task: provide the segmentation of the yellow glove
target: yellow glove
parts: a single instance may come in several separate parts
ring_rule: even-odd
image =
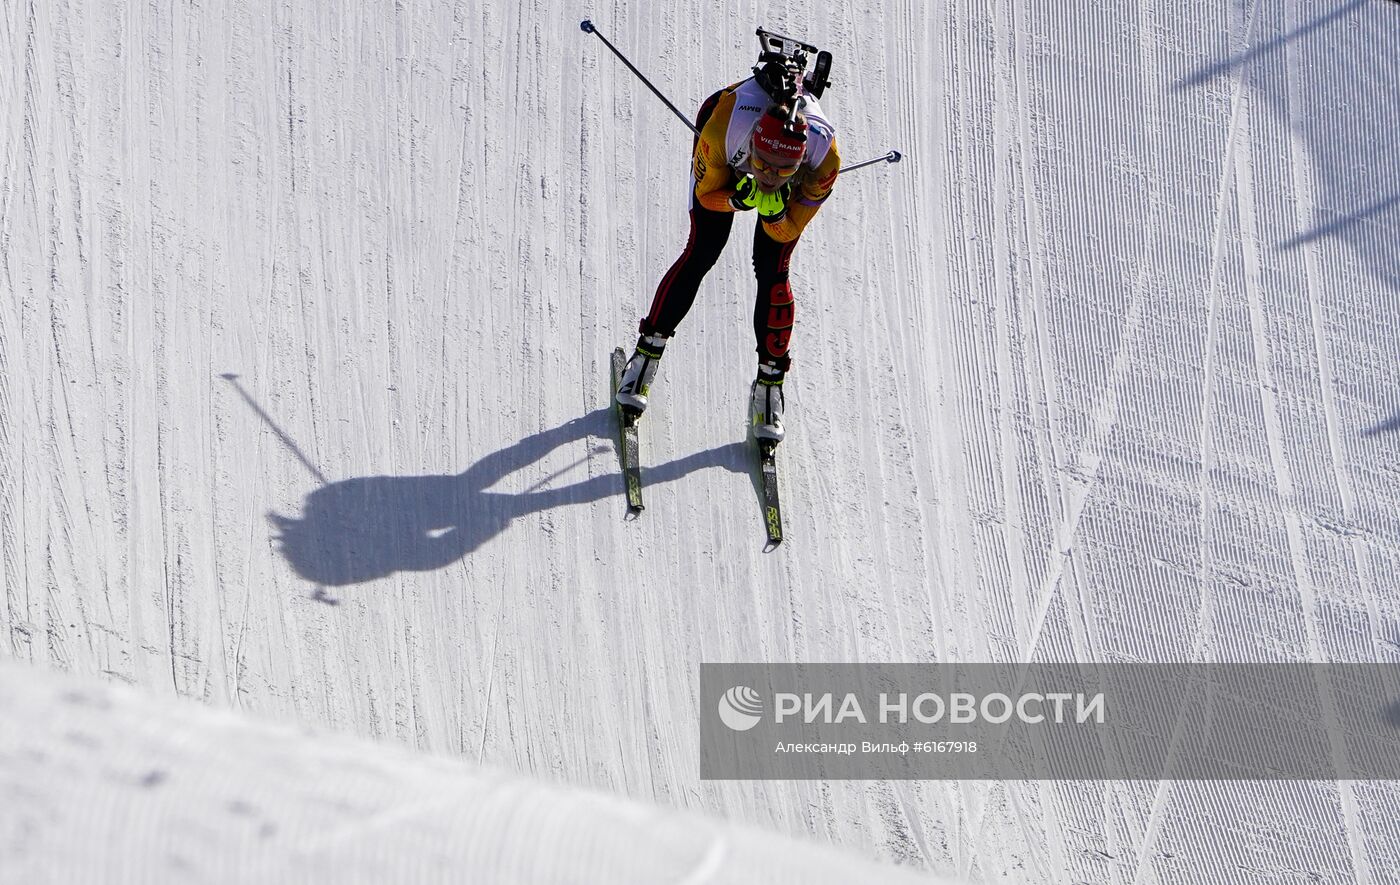
[[[739,181],[730,203],[736,211],[745,211],[749,209],[756,209],[761,218],[767,222],[776,222],[785,215],[787,198],[791,187],[785,184],[776,191],[769,193],[762,192],[752,175],[747,175]]]

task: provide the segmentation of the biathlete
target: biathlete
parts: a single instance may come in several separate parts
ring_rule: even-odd
[[[685,249],[658,284],[650,309],[640,324],[640,337],[620,381],[615,399],[623,409],[639,414],[647,407],[649,391],[668,342],[694,302],[702,279],[716,262],[729,237],[735,213],[754,211],[753,263],[757,284],[753,321],[759,369],[751,390],[752,435],[775,443],[784,439],[782,386],[791,364],[789,349],[794,317],[794,297],[789,282],[789,264],[799,237],[831,194],[841,167],[834,129],[812,95],[794,94],[791,78],[782,83],[781,72],[772,66],[707,98],[698,111],[692,161],[694,185],[690,202],[690,231]]]

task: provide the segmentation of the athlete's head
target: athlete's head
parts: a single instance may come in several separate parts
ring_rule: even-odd
[[[765,190],[771,190],[786,182],[798,169],[806,151],[808,124],[805,116],[800,110],[791,121],[791,106],[773,105],[760,119],[753,134],[749,159],[757,181]]]

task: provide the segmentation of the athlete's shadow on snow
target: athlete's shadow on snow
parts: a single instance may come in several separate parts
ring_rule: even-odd
[[[269,514],[278,531],[281,552],[301,578],[327,586],[340,586],[367,581],[402,571],[425,571],[443,568],[471,553],[521,516],[564,505],[585,503],[611,498],[622,501],[622,480],[616,459],[615,425],[611,408],[603,408],[483,457],[460,475],[363,477],[327,484],[307,496],[300,519]],[[540,460],[561,446],[587,441],[604,449],[597,457],[612,459],[607,473],[571,484],[541,489],[550,477],[523,493],[488,491],[505,477]],[[703,469],[716,467],[747,474],[748,457],[744,443],[734,443],[643,470],[648,485],[671,481]]]

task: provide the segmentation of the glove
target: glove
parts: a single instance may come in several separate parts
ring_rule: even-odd
[[[790,184],[785,184],[773,193],[765,193],[758,187],[753,175],[746,175],[738,184],[729,202],[736,211],[744,211],[755,208],[764,222],[775,222],[782,219],[786,213],[786,204],[790,191]]]

